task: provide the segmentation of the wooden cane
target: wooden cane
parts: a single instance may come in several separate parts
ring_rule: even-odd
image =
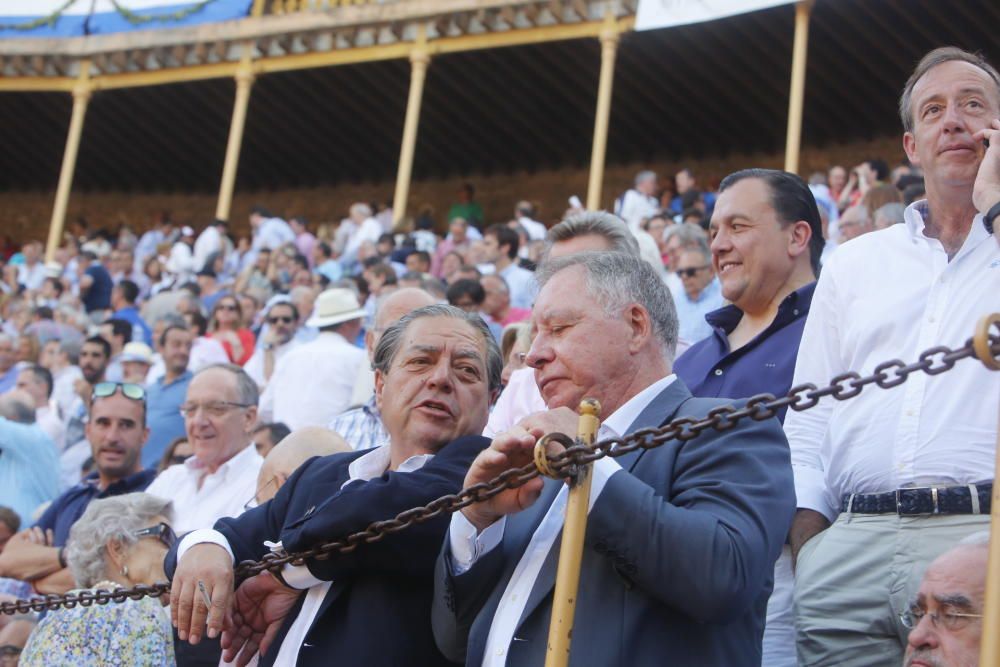
[[[995,667],[1000,665],[1000,488],[995,481],[996,471],[1000,471],[1000,431],[998,431],[993,490],[991,503],[990,540],[988,556],[984,605],[979,664],[984,667]],[[1000,364],[990,350],[989,330],[995,325],[1000,325],[1000,313],[994,313],[984,317],[979,321],[973,341],[976,356],[991,370],[1000,370]]]
[[[592,477],[592,464],[587,464],[581,467],[569,489],[554,594],[553,607],[549,631],[545,667],[564,667],[568,664],[575,610],[577,599]],[[593,399],[584,399],[579,407],[578,441],[587,444],[594,442],[599,426],[600,403]],[[535,452],[536,464],[545,460],[545,440],[537,442]],[[544,475],[552,473],[545,462],[538,466]]]

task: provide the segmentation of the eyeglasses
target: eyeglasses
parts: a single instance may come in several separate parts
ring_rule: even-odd
[[[137,530],[132,533],[136,538],[153,537],[159,540],[169,549],[173,548],[177,541],[177,537],[173,530],[168,524],[162,522],[157,525]]]
[[[145,401],[146,397],[146,392],[142,386],[134,383],[114,382],[100,382],[93,387],[91,398],[92,401],[97,398],[101,398],[113,396],[120,387],[123,396],[129,399],[137,401]]]
[[[695,276],[698,272],[709,268],[708,264],[700,267],[695,267],[677,270],[676,273],[679,277],[684,278],[691,278]]]
[[[285,324],[290,324],[294,322],[294,318],[290,316],[275,316],[273,317],[268,317],[267,322],[272,325],[275,325],[280,323]]]
[[[278,481],[277,476],[273,476],[267,483],[257,489],[253,497],[242,506],[245,512],[256,507],[259,506],[258,498],[261,494],[263,492]]]
[[[938,628],[942,628],[950,632],[955,632],[967,626],[972,618],[982,618],[983,614],[972,614],[955,611],[950,605],[942,605],[937,613],[930,613],[915,605],[902,613],[899,618],[904,627],[911,629],[915,628],[925,616],[929,616],[933,625]]]
[[[223,401],[213,401],[201,404],[195,403],[186,403],[181,405],[179,409],[182,416],[186,418],[191,417],[196,413],[199,408],[206,414],[212,417],[220,417],[229,411],[235,409],[246,409],[252,405],[233,402]]]

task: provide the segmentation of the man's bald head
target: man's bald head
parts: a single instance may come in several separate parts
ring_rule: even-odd
[[[322,427],[307,427],[294,431],[283,439],[267,454],[259,472],[256,498],[259,505],[271,499],[294,471],[307,460],[313,457],[353,451],[350,445],[338,434]]]
[[[375,316],[374,327],[366,332],[365,339],[366,348],[370,361],[373,357],[374,352],[383,331],[409,313],[425,306],[433,305],[438,302],[427,292],[421,288],[407,287],[398,289],[388,294],[378,301]]]
[[[1,396],[0,397],[0,417],[3,417],[11,421],[28,424],[35,422],[35,412],[34,403],[32,397],[23,390],[13,390]]]

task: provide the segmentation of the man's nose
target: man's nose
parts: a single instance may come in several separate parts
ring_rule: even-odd
[[[939,644],[939,638],[935,627],[931,619],[930,614],[926,614],[914,628],[910,632],[908,638],[908,644],[914,649],[919,649],[936,648]]]
[[[950,132],[963,131],[967,129],[965,117],[958,104],[948,104],[945,109],[943,120],[945,130]]]
[[[443,359],[435,364],[431,370],[428,379],[428,385],[443,391],[450,391],[453,386],[452,370],[449,362]]]

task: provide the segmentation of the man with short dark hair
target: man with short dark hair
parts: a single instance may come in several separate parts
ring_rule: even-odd
[[[97,322],[111,306],[111,295],[113,284],[112,278],[106,269],[97,260],[96,254],[89,250],[83,250],[77,257],[77,265],[79,276],[79,288],[81,300],[87,313]]]
[[[810,411],[788,413],[785,424],[792,452],[798,510],[790,536],[793,559],[797,554],[795,604],[800,664],[854,667],[901,662],[906,634],[897,616],[917,590],[919,570],[963,537],[983,529],[989,521],[997,437],[996,412],[986,407],[1000,392],[1000,375],[972,362],[936,376],[916,375],[891,392],[872,388],[844,402],[825,397]],[[928,53],[917,65],[900,98],[904,150],[913,165],[923,170],[928,197],[906,208],[904,223],[863,235],[836,249],[820,274],[798,353],[793,384],[824,383],[847,372],[872,373],[879,364],[894,359],[915,360],[923,351],[936,346],[962,347],[983,315],[996,309],[1000,272],[1000,247],[989,229],[1000,209],[1000,73],[980,56],[948,46]]]
[[[495,267],[496,274],[504,278],[510,290],[512,306],[520,308],[530,308],[537,290],[537,286],[532,272],[522,268],[517,263],[519,240],[517,232],[504,225],[496,224],[487,228],[484,233],[486,260]]]
[[[106,371],[106,378],[110,381],[122,381],[121,355],[124,345],[132,340],[132,324],[125,319],[111,318],[102,323],[99,328],[100,336],[106,340],[111,347],[111,356]]]
[[[156,472],[141,470],[140,452],[149,432],[146,422],[145,396],[140,386],[102,383],[95,386],[91,403],[91,415],[86,427],[88,447],[95,463],[96,471],[55,499],[31,530],[13,537],[0,557],[0,576],[30,581],[39,593],[63,593],[75,586],[62,552],[72,526],[82,515],[89,503],[95,499],[144,490],[154,478]]]
[[[82,376],[74,381],[75,398],[70,408],[66,413],[66,429],[65,448],[60,457],[60,475],[62,488],[68,488],[79,482],[81,466],[90,454],[90,447],[85,438],[85,428],[92,393],[95,385],[106,379],[106,372],[110,359],[111,347],[107,340],[99,336],[92,336],[82,343],[79,356],[79,366]]]
[[[142,465],[146,468],[155,469],[170,442],[185,434],[184,418],[179,412],[185,398],[193,374],[188,370],[194,334],[183,326],[170,325],[161,333],[159,343],[164,365],[164,375],[151,383],[147,391],[148,397],[149,422],[151,429],[151,433],[142,453]]]
[[[14,387],[19,371],[16,364],[17,358],[16,341],[15,337],[5,333],[0,333],[0,393],[5,392]]]
[[[796,354],[815,286],[815,268],[823,250],[819,211],[809,187],[796,175],[775,170],[749,169],[730,174],[722,181],[710,229],[712,239],[711,260],[721,280],[721,295],[731,303],[705,315],[711,334],[678,358],[674,369],[696,396],[742,399],[765,392],[777,396],[786,395],[791,386]],[[761,664],[770,667],[796,667],[792,596],[793,580],[790,550],[785,546],[775,568],[774,590],[769,598]]]
[[[254,446],[257,452],[262,458],[266,458],[269,452],[291,432],[289,428],[284,424],[280,422],[260,424],[251,431]]]
[[[305,566],[284,568],[277,578],[268,573],[242,581],[234,592],[233,565],[248,558],[258,559],[273,550],[296,551],[367,526],[371,522],[458,490],[469,463],[487,443],[478,435],[486,421],[489,403],[498,389],[502,363],[497,346],[479,318],[448,306],[434,305],[415,310],[385,331],[375,351],[376,390],[390,440],[376,449],[314,458],[302,465],[270,501],[233,520],[218,521],[214,531],[199,531],[184,538],[177,549],[176,572],[168,556],[167,573],[172,576],[171,608],[180,635],[198,643],[206,632],[210,638],[223,629],[223,619],[235,606],[238,622],[230,631],[230,660],[245,643],[243,660],[262,650],[261,665],[328,665],[332,655],[340,655],[343,662],[360,665],[441,665],[446,663],[434,643],[426,610],[430,607],[434,561],[448,525],[443,515],[333,559],[309,559]],[[213,601],[210,614],[196,584],[201,581]],[[377,626],[381,639],[373,641],[372,628]]]
[[[705,316],[723,305],[724,301],[719,283],[712,265],[712,256],[707,246],[701,244],[695,249],[680,251],[674,272],[681,281],[683,289],[674,294],[680,325],[679,338],[691,344],[704,339],[711,334],[713,328],[705,321]]]
[[[131,325],[132,329],[130,340],[152,345],[152,333],[150,328],[140,315],[136,303],[139,296],[139,287],[130,280],[122,280],[112,289],[111,304],[114,311],[113,318],[127,321]]]
[[[300,315],[297,307],[286,296],[276,296],[269,301],[265,314],[266,331],[262,331],[260,343],[249,360],[244,365],[244,369],[263,391],[272,376],[277,365],[287,352],[299,343],[295,336],[299,328]]]
[[[38,364],[31,364],[22,368],[15,387],[31,397],[36,416],[35,422],[45,432],[60,451],[64,445],[65,435],[65,425],[59,414],[59,407],[52,398],[53,386],[53,376],[49,370]]]

